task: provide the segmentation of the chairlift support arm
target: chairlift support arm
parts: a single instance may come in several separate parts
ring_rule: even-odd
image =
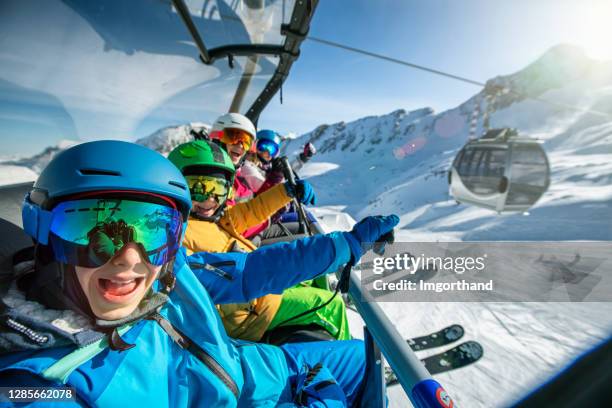
[[[184,0],[171,0],[194,41],[199,51],[201,61],[208,66],[218,59],[230,56],[272,55],[279,56],[280,60],[274,73],[259,96],[245,114],[253,123],[257,122],[260,114],[280,88],[287,77],[293,63],[300,55],[300,44],[305,40],[309,30],[311,20],[319,0],[297,0],[289,23],[281,25],[281,32],[286,38],[282,45],[264,44],[243,44],[223,46],[208,50],[193,21]]]
[[[194,23],[190,15],[188,8],[183,0],[171,0],[180,16],[198,48],[202,62],[206,64],[212,63],[211,58],[202,38],[199,33],[197,28]]]
[[[272,77],[268,82],[266,86],[246,113],[247,117],[256,123],[260,114],[281,87],[288,75],[294,61],[299,57],[301,44],[305,39],[309,31],[310,23],[319,0],[297,0],[289,23],[281,25],[281,33],[287,37],[282,47],[282,51],[279,56],[280,60],[276,70]]]

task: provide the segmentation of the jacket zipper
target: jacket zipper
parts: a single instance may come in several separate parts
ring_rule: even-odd
[[[171,322],[169,321],[159,313],[155,313],[149,317],[156,321],[165,332],[182,348],[188,351],[204,364],[218,379],[226,385],[238,401],[240,395],[238,387],[232,378],[226,370],[207,352],[179,330],[173,326]]]
[[[210,265],[214,267],[229,266],[235,266],[236,264],[236,262],[232,260],[228,260],[226,261],[222,261],[211,263]]]
[[[7,318],[6,322],[7,326],[16,331],[21,333],[30,339],[30,340],[39,344],[44,344],[49,340],[48,336],[38,334],[33,330],[20,323],[16,321],[11,318]]]
[[[212,264],[205,264],[194,262],[189,262],[189,266],[195,269],[204,269],[214,273],[221,277],[233,282],[234,277],[230,274],[217,267],[218,266],[234,266],[236,262],[232,261],[223,261]]]

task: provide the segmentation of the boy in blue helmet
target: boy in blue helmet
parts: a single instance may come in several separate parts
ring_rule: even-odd
[[[266,129],[257,132],[256,149],[256,158],[251,161],[245,162],[241,170],[241,176],[245,181],[258,195],[285,181],[280,154],[282,139],[278,133],[272,130]],[[297,218],[296,207],[290,203],[279,210],[266,222],[246,230],[243,235],[259,245],[262,241],[288,236],[287,230],[290,234],[299,234],[299,228],[278,225],[286,223],[295,224]],[[304,151],[299,156],[291,165],[293,171],[297,171],[313,156],[316,151],[311,143],[307,143],[304,147]],[[306,215],[313,223],[314,217],[306,211]],[[313,204],[317,204],[313,199]]]
[[[280,135],[274,131],[267,129],[257,131],[256,148],[256,159],[254,162],[264,175],[264,182],[255,191],[259,194],[284,181],[284,176],[278,161],[274,161],[280,156],[280,149],[282,141]],[[244,171],[242,173],[248,173]]]
[[[276,293],[316,274],[330,272],[351,259],[356,260],[362,255],[362,244],[376,241],[397,223],[397,217],[370,217],[357,224],[351,232],[329,234],[269,247],[247,254],[195,254],[187,258],[180,245],[191,203],[189,191],[179,170],[155,151],[130,143],[113,141],[83,143],[59,154],[47,165],[24,202],[23,212],[24,230],[35,240],[35,246],[15,253],[13,272],[2,271],[0,321],[0,386],[14,388],[32,386],[56,388],[69,387],[77,394],[72,405],[101,406],[133,405],[138,406],[367,406],[361,398],[364,388],[364,349],[360,341],[343,341],[273,346],[233,340],[227,337],[213,303],[240,302],[269,293]],[[276,273],[289,267],[295,275]]]
[[[257,131],[256,150],[256,159],[254,161],[265,174],[265,182],[255,190],[260,193],[273,186],[285,180],[276,160],[279,158],[282,141],[281,137],[277,132],[267,129]],[[303,150],[294,161],[291,165],[294,171],[298,171],[303,165],[311,159],[316,152],[314,145],[309,142],[304,145]]]

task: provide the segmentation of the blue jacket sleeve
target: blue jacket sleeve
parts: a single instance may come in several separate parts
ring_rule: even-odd
[[[268,294],[280,294],[287,288],[305,280],[311,279],[319,275],[333,272],[350,259],[350,251],[348,243],[342,233],[331,233],[262,247],[250,253],[195,253],[185,259],[198,279],[208,291],[213,301],[218,304],[229,303],[241,303]]]

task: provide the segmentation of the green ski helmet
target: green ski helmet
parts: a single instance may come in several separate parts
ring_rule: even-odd
[[[231,196],[235,175],[235,168],[229,156],[225,150],[215,143],[207,140],[195,140],[180,145],[171,151],[168,158],[181,172],[185,177],[196,175],[212,175],[216,176],[220,173],[228,180],[229,188],[227,196]],[[225,200],[212,217],[198,217],[211,221],[216,221],[222,216],[226,202]]]

